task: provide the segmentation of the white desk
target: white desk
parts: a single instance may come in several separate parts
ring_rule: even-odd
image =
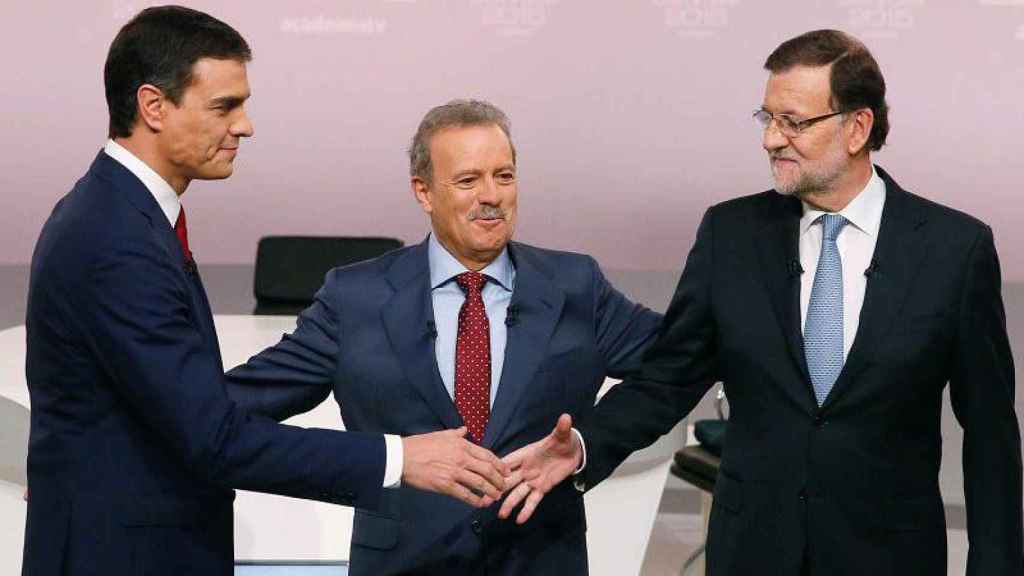
[[[645,552],[666,480],[672,455],[686,441],[681,427],[651,447],[635,454],[610,478],[585,496],[588,515],[588,542],[591,574],[595,576],[638,574]],[[243,491],[239,491],[235,509],[235,549],[237,558],[245,560],[348,560],[353,509],[322,503]],[[21,498],[24,475],[29,400],[24,376],[25,334],[24,326],[0,331],[0,396],[11,400],[5,404],[0,397],[0,411],[5,405],[14,417],[0,419],[0,430],[5,441],[0,446],[0,471],[7,470],[12,479],[0,479],[0,502],[0,574],[20,574],[21,548],[24,536],[25,505]],[[244,362],[252,355],[279,341],[280,337],[294,328],[295,318],[218,315],[215,319],[224,365],[229,368]],[[290,419],[288,423],[302,426],[343,429],[337,405],[329,400],[310,412]],[[605,389],[614,383],[606,382]]]

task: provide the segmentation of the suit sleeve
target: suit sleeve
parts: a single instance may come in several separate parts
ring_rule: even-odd
[[[953,371],[950,380],[951,401],[956,417],[964,431],[963,452],[963,470],[969,544],[967,575],[1022,574],[1022,468],[1019,429],[1014,407],[1014,367],[1006,330],[1005,314],[1000,292],[1001,287],[1000,268],[990,228],[985,227],[978,236],[969,256],[960,309]]]
[[[246,409],[281,420],[310,410],[326,399],[332,390],[334,374],[339,353],[339,334],[338,311],[335,306],[337,285],[333,272],[328,272],[324,285],[317,293],[312,304],[300,314],[295,331],[291,334],[286,334],[278,344],[249,359],[247,363],[230,370],[226,376],[229,396]]]
[[[196,329],[186,279],[147,238],[132,239],[103,251],[86,286],[81,287],[87,330],[93,347],[122,398],[145,425],[164,441],[169,457],[178,458],[197,478],[223,486],[373,508],[379,499],[385,464],[385,444],[382,436],[286,426],[241,410],[227,396],[215,347]]]
[[[593,268],[595,295],[595,327],[597,347],[605,362],[607,375],[619,379],[637,375],[641,365],[644,353],[654,340],[662,317],[644,306],[631,301],[607,281],[596,261],[589,259]]]
[[[655,341],[646,353],[639,374],[612,388],[577,426],[586,444],[587,464],[582,473],[585,487],[590,488],[605,478],[633,451],[646,447],[668,432],[693,409],[716,379],[717,348],[712,307],[713,207],[704,216],[680,279]]]

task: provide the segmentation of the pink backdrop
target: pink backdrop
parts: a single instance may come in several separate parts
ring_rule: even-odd
[[[520,157],[520,240],[591,253],[609,269],[672,270],[679,269],[702,212],[710,203],[768,188],[770,174],[750,112],[760,104],[764,85],[763,59],[780,41],[811,28],[838,27],[857,34],[872,48],[888,80],[893,129],[887,147],[875,157],[908,189],[979,216],[994,227],[1007,281],[1024,281],[1024,260],[1014,249],[1024,244],[1024,201],[1020,198],[1024,123],[1024,0],[827,0],[782,3],[747,0],[370,0],[254,3],[222,0],[190,3],[231,23],[248,38],[256,55],[249,74],[254,93],[250,108],[257,134],[243,145],[230,181],[194,183],[185,196],[194,250],[203,263],[250,263],[261,235],[298,233],[397,236],[409,243],[423,238],[428,226],[408,190],[405,147],[425,109],[452,98],[471,96],[489,99],[509,112]],[[40,227],[52,206],[82,173],[104,141],[107,128],[101,66],[117,27],[146,4],[121,0],[50,2],[4,2],[0,8],[2,81],[0,264],[27,263]]]

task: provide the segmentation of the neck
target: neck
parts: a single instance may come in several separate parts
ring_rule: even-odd
[[[500,251],[494,254],[490,254],[486,256],[480,255],[467,255],[457,251],[453,250],[449,242],[435,232],[434,234],[441,246],[461,264],[468,270],[474,272],[479,272],[485,268],[496,259]]]
[[[169,184],[179,197],[183,195],[191,180],[175,174],[171,163],[166,160],[159,152],[154,138],[141,134],[141,128],[136,127],[130,137],[115,138],[114,141],[126,149],[152,169]]]
[[[869,156],[865,155],[851,162],[850,169],[844,172],[834,183],[830,190],[817,194],[808,194],[800,199],[815,208],[823,211],[835,213],[840,211],[852,202],[866,186],[872,175],[872,167]]]

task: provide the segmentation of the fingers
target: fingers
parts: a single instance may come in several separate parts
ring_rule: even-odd
[[[525,502],[516,519],[516,523],[521,525],[527,522],[544,496],[543,492],[537,489],[532,489],[527,497]]]
[[[487,497],[481,497],[474,493],[468,488],[458,482],[453,481],[447,484],[445,488],[441,492],[460,500],[476,508],[480,508],[485,507],[484,501]],[[489,503],[485,505],[491,505]]]
[[[494,469],[502,477],[507,476],[510,471],[509,466],[490,451],[486,449],[467,441],[467,444],[470,455],[479,460],[486,463]]]
[[[488,478],[467,467],[468,468],[457,468],[453,470],[453,476],[455,481],[477,494],[481,496],[485,495],[491,497],[493,501],[499,499],[504,490],[504,481],[499,476],[501,487],[497,486]]]
[[[511,513],[530,493],[532,489],[527,483],[521,483],[511,490],[502,505],[498,513],[499,518],[503,519],[507,519]]]

